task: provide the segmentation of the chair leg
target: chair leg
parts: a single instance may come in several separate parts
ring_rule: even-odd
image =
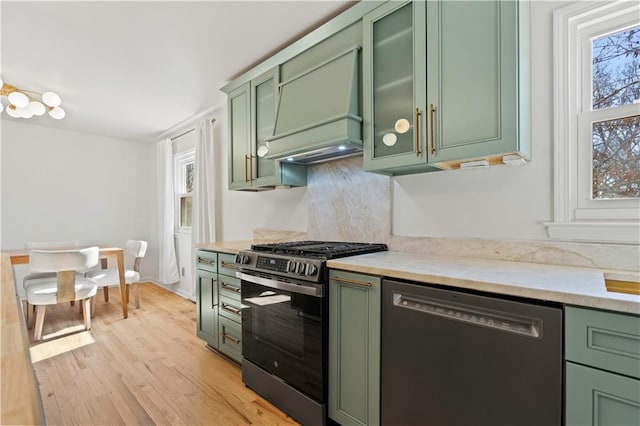
[[[95,310],[96,312],[95,306],[96,296],[95,296],[85,300],[91,301],[89,302],[90,306],[91,318],[95,317]]]
[[[132,284],[131,284],[134,296],[135,305],[136,309],[139,309],[140,305],[139,302],[138,283],[134,283]]]
[[[126,285],[126,302],[128,305],[129,301],[129,285]]]
[[[91,307],[94,297],[90,298],[88,298],[83,300],[82,302],[84,306],[83,312],[84,326],[87,331],[91,328],[91,317],[93,313]]]
[[[46,305],[37,305],[36,316],[35,328],[34,333],[34,341],[38,341],[41,340],[44,320],[46,309]]]
[[[107,286],[103,287],[104,299],[105,303],[109,302],[109,290]]]

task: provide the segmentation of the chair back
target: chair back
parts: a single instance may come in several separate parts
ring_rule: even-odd
[[[75,300],[75,287],[76,271],[97,266],[99,259],[99,247],[89,247],[91,248],[68,250],[30,250],[29,267],[31,272],[55,272],[57,275],[57,302],[60,303],[68,301]]]
[[[139,268],[140,260],[145,256],[148,244],[146,241],[140,240],[128,240],[125,246],[126,268],[139,272]]]
[[[71,248],[80,247],[80,243],[79,240],[67,240],[65,241],[54,241],[38,242],[30,241],[25,244],[27,249],[50,249]]]

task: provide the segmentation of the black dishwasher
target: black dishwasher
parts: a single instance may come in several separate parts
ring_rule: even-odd
[[[540,425],[562,425],[563,355],[562,309],[560,305],[502,298],[486,294],[447,290],[422,285],[383,279],[382,294],[381,417],[383,425]]]

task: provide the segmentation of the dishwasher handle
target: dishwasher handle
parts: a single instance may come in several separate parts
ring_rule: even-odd
[[[463,322],[469,324],[493,329],[501,331],[530,337],[538,339],[542,338],[542,319],[520,316],[495,310],[484,309],[480,307],[457,304],[439,300],[417,297],[417,296],[393,292],[393,305],[398,308],[414,310],[425,314],[442,317],[450,320]]]

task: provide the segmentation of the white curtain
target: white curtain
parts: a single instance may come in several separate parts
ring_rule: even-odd
[[[158,191],[159,235],[159,280],[161,284],[172,284],[180,281],[180,276],[177,265],[174,236],[175,218],[174,183],[172,142],[169,138],[160,142],[157,149],[158,158]]]
[[[206,119],[197,123],[196,130],[195,169],[193,200],[192,235],[192,243],[212,242],[216,241],[215,229],[215,202],[214,179],[215,174],[213,125],[210,119]]]

